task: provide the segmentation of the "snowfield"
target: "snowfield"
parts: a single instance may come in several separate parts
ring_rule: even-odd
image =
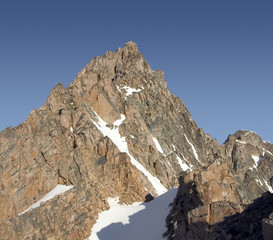
[[[124,205],[118,204],[118,198],[112,199],[108,199],[110,209],[99,214],[97,222],[93,227],[91,236],[86,240],[147,240],[145,239],[156,240],[164,239],[162,235],[166,229],[165,224],[165,220],[170,211],[170,205],[173,201],[177,193],[177,189],[172,189],[147,203],[135,203],[131,205]]]

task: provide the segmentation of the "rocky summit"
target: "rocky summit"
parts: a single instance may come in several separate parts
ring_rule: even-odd
[[[170,201],[170,207],[164,219],[165,225],[160,231],[160,236],[169,239],[272,239],[273,233],[272,215],[273,159],[273,145],[267,142],[263,142],[261,137],[252,131],[241,130],[229,136],[223,146],[197,126],[182,100],[172,94],[169,90],[162,71],[153,71],[134,43],[129,41],[124,47],[92,59],[77,75],[73,82],[66,88],[61,84],[54,87],[44,105],[30,113],[25,122],[15,128],[9,127],[0,133],[0,239],[64,239],[68,240],[97,239],[91,235],[100,213],[106,212],[111,206],[109,199],[117,199],[122,206],[143,202],[151,205],[173,188],[178,188],[176,197]],[[147,240],[153,238],[147,233]],[[98,238],[104,240],[108,238]]]

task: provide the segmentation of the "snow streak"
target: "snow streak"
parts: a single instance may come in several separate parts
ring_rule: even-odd
[[[119,133],[119,128],[118,128],[125,119],[126,119],[124,115],[121,115],[121,119],[117,120],[114,124],[115,127],[112,129],[108,127],[106,122],[102,120],[98,114],[93,110],[93,111],[97,118],[97,121],[95,121],[90,118],[90,119],[97,128],[101,131],[103,135],[109,137],[112,141],[117,147],[120,151],[121,152],[125,152],[130,157],[131,161],[132,164],[146,176],[153,186],[156,191],[158,195],[160,195],[166,192],[167,190],[160,182],[160,180],[148,172],[143,165],[138,162],[129,152],[127,143],[125,137],[121,137]]]
[[[155,137],[152,137],[153,140],[155,144],[158,151],[164,155],[164,152],[161,146],[158,141]]]
[[[32,209],[39,207],[42,202],[45,202],[53,198],[58,195],[63,193],[69,190],[75,186],[73,186],[58,185],[48,193],[41,199],[25,210],[19,214],[18,214],[19,216],[24,214]]]
[[[194,146],[188,139],[185,133],[184,135],[188,143],[191,147],[195,157],[198,162],[202,164],[202,162],[200,162],[197,152]]]

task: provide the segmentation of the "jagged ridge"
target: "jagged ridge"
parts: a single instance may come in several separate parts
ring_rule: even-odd
[[[104,56],[93,58],[78,74],[74,81],[66,89],[60,84],[53,88],[44,106],[32,111],[25,122],[15,128],[9,128],[0,133],[0,181],[1,185],[0,206],[0,239],[31,238],[35,237],[61,239],[84,239],[88,237],[99,213],[109,207],[106,199],[118,196],[122,203],[131,203],[137,201],[144,201],[146,196],[150,194],[156,195],[179,185],[178,177],[182,171],[197,171],[210,165],[226,164],[227,171],[236,172],[230,177],[236,177],[234,181],[242,184],[241,191],[247,203],[270,187],[272,175],[265,167],[272,165],[272,144],[259,142],[251,133],[246,145],[241,143],[244,139],[241,133],[232,137],[222,146],[197,126],[183,102],[169,91],[162,70],[153,71],[133,42],[129,42],[114,52],[107,52]],[[25,210],[55,188],[58,184],[73,186],[70,190],[53,198],[34,209],[20,215]],[[244,168],[240,171],[242,163]],[[258,176],[261,180],[256,182]]]

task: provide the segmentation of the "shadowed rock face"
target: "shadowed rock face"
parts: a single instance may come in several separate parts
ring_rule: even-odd
[[[0,133],[0,239],[84,239],[88,237],[99,213],[108,208],[107,198],[119,196],[121,203],[131,203],[137,201],[145,201],[145,197],[151,194],[155,196],[163,191],[179,185],[178,176],[187,170],[186,182],[180,181],[180,190],[184,185],[191,192],[189,198],[190,222],[195,222],[200,214],[212,225],[229,215],[243,210],[242,204],[249,203],[267,190],[272,181],[272,156],[273,148],[271,144],[262,142],[260,137],[248,131],[240,131],[230,136],[222,146],[197,126],[183,102],[169,91],[162,70],[153,71],[133,42],[129,42],[114,52],[107,52],[104,56],[93,58],[77,75],[74,81],[66,88],[60,84],[54,87],[44,106],[32,111],[24,123],[15,128],[8,128]],[[50,191],[58,184],[73,185],[72,189],[43,203],[38,207],[18,216]],[[179,219],[180,214],[175,203],[173,209]],[[181,202],[179,190],[176,201]],[[219,209],[225,209],[224,213],[219,214]]]
[[[264,240],[272,240],[273,238],[273,213],[272,211],[268,218],[266,218],[267,216],[263,219],[262,220],[262,228],[263,236]],[[273,206],[272,202],[271,204],[271,208]]]
[[[272,232],[270,219],[263,221],[263,230],[262,227],[262,219],[267,218],[273,209],[272,204],[273,194],[268,192],[261,197],[262,193],[269,189],[272,192],[272,185],[270,179],[272,179],[272,170],[271,165],[273,160],[271,151],[272,145],[268,143],[264,143],[257,134],[249,131],[238,131],[234,135],[230,135],[224,145],[227,154],[225,162],[214,162],[208,166],[184,175],[180,179],[180,185],[177,196],[173,203],[171,211],[166,221],[168,229],[164,234],[169,240],[174,239],[180,240],[187,239],[262,239],[263,233],[266,237]]]
[[[212,237],[215,239],[266,239],[267,233],[273,237],[272,233],[272,226],[271,228],[271,232],[266,229],[262,224],[263,219],[268,217],[273,210],[273,194],[266,191],[261,197],[254,200],[251,204],[247,206],[243,212],[230,216],[225,218],[223,222],[213,225],[213,232]]]
[[[184,188],[183,195],[180,190],[179,198],[176,198],[176,211],[172,210],[171,213],[167,219],[168,225],[168,230],[165,234],[168,238],[166,239],[208,239],[212,240],[249,239],[272,239],[272,220],[267,218],[273,210],[273,194],[268,192],[264,193],[261,197],[256,199],[250,205],[243,205],[238,202],[222,201],[215,202],[211,204],[207,204],[207,202],[202,202],[196,190],[190,193],[188,186],[181,184]]]

